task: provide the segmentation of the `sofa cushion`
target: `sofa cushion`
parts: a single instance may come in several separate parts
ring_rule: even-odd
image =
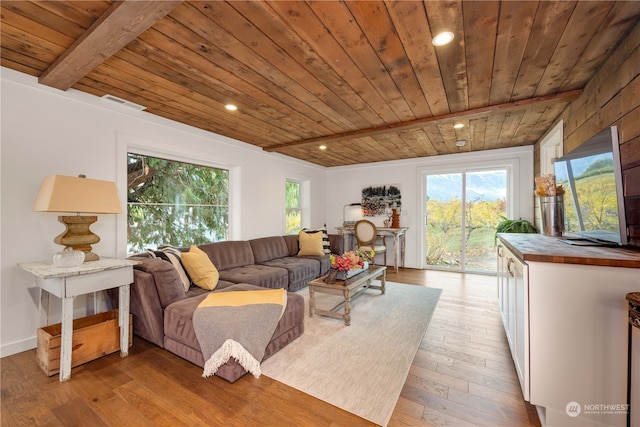
[[[299,249],[298,234],[294,234],[290,235],[286,235],[282,236],[286,244],[288,249],[288,253],[287,256],[297,256]]]
[[[315,232],[309,233],[303,230],[299,232],[298,239],[299,237],[299,245],[300,249],[297,255],[304,256],[320,256],[324,255],[322,240],[322,232]]]
[[[249,240],[253,253],[255,263],[260,264],[273,259],[285,257],[288,255],[288,248],[284,239],[280,236],[275,236],[271,237],[268,237]]]
[[[133,268],[149,273],[153,276],[161,305],[163,308],[175,302],[185,298],[185,290],[179,275],[174,266],[170,263],[158,258],[151,258],[137,265]]]
[[[288,273],[287,269],[256,264],[220,271],[220,279],[236,283],[246,283],[267,288],[283,288],[288,289]]]
[[[268,266],[284,268],[288,271],[288,290],[293,292],[308,285],[309,281],[319,277],[321,264],[319,258],[321,257],[284,257],[266,261],[262,264]]]
[[[182,260],[194,284],[204,289],[211,290],[215,289],[220,277],[219,273],[207,254],[195,246],[191,246],[189,252],[183,253],[182,256]]]
[[[255,263],[252,249],[249,241],[224,241],[200,245],[199,248],[206,253],[219,272],[229,269],[251,265]]]

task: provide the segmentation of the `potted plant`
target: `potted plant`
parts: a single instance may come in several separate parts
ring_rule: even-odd
[[[516,220],[508,219],[502,215],[503,220],[497,225],[496,230],[495,238],[497,241],[497,233],[537,233],[537,230],[530,221],[521,218]]]

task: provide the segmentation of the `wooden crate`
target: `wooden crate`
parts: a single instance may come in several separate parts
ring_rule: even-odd
[[[120,350],[120,341],[118,319],[118,309],[73,320],[72,355],[72,367],[74,367]],[[58,373],[60,369],[61,324],[59,323],[37,329],[37,363],[46,375],[51,376]],[[132,318],[130,314],[129,319],[129,347],[132,342]]]

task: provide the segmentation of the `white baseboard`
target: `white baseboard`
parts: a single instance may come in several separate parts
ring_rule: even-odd
[[[33,337],[0,346],[0,357],[4,357],[13,355],[18,353],[36,348],[37,344],[37,340],[35,336]]]

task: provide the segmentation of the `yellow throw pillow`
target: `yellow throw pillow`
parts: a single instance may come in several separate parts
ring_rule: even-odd
[[[213,264],[207,254],[197,247],[192,245],[190,248],[189,252],[183,253],[181,258],[182,262],[194,284],[206,290],[213,290],[217,286],[219,279],[219,272]]]
[[[308,233],[301,231],[299,233],[299,249],[298,255],[303,256],[321,256],[325,255],[323,247],[322,232]]]

